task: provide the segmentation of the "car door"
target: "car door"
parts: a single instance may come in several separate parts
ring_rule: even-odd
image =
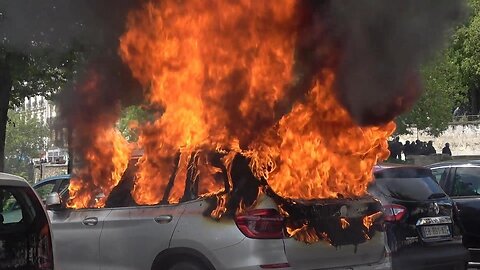
[[[449,179],[448,189],[448,193],[454,200],[459,210],[460,220],[465,231],[465,237],[468,238],[480,239],[480,167],[472,166],[466,167],[458,167],[453,170],[452,175]]]
[[[150,269],[155,258],[159,253],[169,247],[172,234],[179,219],[185,208],[184,204],[171,205],[144,206],[112,208],[105,220],[100,238],[100,246],[101,270],[139,270]]]
[[[100,263],[99,242],[103,224],[105,219],[111,211],[110,209],[62,209],[60,210],[49,210],[48,212],[51,222],[53,238],[56,249],[55,254],[57,264],[55,268],[62,269],[74,270],[95,269],[100,269]]]

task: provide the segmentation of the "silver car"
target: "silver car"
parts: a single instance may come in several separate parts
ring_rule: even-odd
[[[259,198],[255,208],[230,218],[224,217],[218,221],[211,218],[209,214],[214,207],[213,198],[196,198],[195,194],[190,194],[184,202],[172,205],[135,206],[128,188],[113,190],[106,202],[106,207],[101,209],[70,209],[62,207],[61,200],[65,200],[67,190],[58,190],[47,197],[46,201],[52,223],[56,246],[55,254],[58,259],[58,268],[68,270],[98,269],[125,270],[210,270],[233,269],[238,270],[273,269],[392,269],[389,254],[385,244],[385,236],[381,229],[373,234],[370,240],[353,243],[353,239],[332,239],[332,244],[322,240],[313,244],[307,244],[290,237],[286,237],[284,219],[279,213],[277,205],[271,197],[265,195]],[[340,207],[343,215],[347,216],[353,220],[368,204],[379,203],[371,198],[360,200],[332,200],[330,204],[324,201],[321,206]],[[58,177],[59,181],[64,181],[66,177]]]

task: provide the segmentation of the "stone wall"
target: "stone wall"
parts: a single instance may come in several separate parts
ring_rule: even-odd
[[[411,129],[412,135],[404,135],[400,136],[402,143],[405,143],[406,140],[413,141],[418,139],[422,141],[432,141],[438,153],[440,153],[446,142],[450,143],[450,148],[454,156],[469,156],[480,155],[480,124],[469,124],[467,125],[452,125],[438,138],[419,132],[415,129]]]
[[[412,164],[416,165],[423,166],[431,164],[449,160],[453,160],[451,159],[453,158],[447,155],[438,154],[436,155],[430,155],[426,156],[420,155],[413,155],[407,156],[406,164]]]
[[[68,168],[67,164],[57,164],[44,163],[36,165],[35,164],[34,171],[34,180],[36,184],[39,180],[54,176],[67,174],[68,172]]]

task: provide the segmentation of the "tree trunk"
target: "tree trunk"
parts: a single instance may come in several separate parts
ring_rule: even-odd
[[[6,130],[8,119],[8,113],[9,103],[12,86],[12,79],[10,71],[10,66],[8,62],[9,58],[8,54],[4,59],[0,59],[0,172],[3,172],[5,168],[5,148]]]

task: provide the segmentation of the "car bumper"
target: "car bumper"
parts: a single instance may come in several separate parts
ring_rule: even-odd
[[[212,255],[215,258],[214,265],[217,270],[253,270],[264,269],[260,266],[271,265],[280,265],[288,263],[284,251],[284,245],[282,239],[264,239],[262,240],[246,238],[239,243],[227,247],[214,250]],[[286,266],[276,269],[280,270],[289,270],[294,269]]]
[[[392,268],[392,261],[390,256],[384,256],[386,257],[382,260],[374,264],[352,267],[352,270],[391,270]]]
[[[393,269],[438,269],[439,267],[452,266],[457,266],[465,265],[469,259],[469,254],[467,250],[460,241],[452,241],[448,242],[444,242],[426,246],[407,247],[392,254],[392,259]]]

